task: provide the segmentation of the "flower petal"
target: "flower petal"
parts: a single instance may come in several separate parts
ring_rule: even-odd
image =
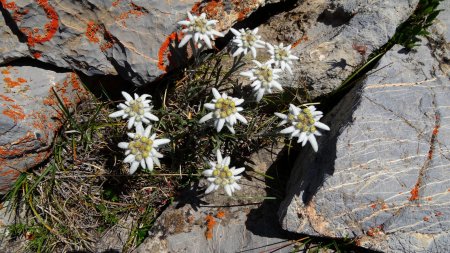
[[[207,194],[215,190],[215,184],[210,184],[208,188],[206,189],[205,194]]]
[[[231,197],[232,195],[232,193],[230,185],[228,185],[228,184],[224,186],[225,191],[227,195]]]
[[[110,114],[109,117],[113,118],[117,117],[121,117],[121,116],[125,115],[125,114],[124,110],[120,110],[116,112]]]
[[[311,147],[312,145],[314,151],[317,152],[318,150],[318,145],[315,137],[314,134],[310,134],[308,137],[308,139],[311,144]]]
[[[317,121],[314,123],[314,127],[315,126],[324,130],[325,130],[329,131],[330,129],[328,126],[323,123]]]
[[[130,167],[129,172],[130,175],[135,173],[135,172],[139,166],[139,162],[133,162]]]
[[[211,112],[207,114],[200,119],[199,123],[203,123],[213,118],[213,114],[214,116],[213,112]]]

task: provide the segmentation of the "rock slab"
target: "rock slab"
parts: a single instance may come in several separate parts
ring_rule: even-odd
[[[50,155],[52,142],[56,133],[64,121],[55,92],[67,108],[72,108],[88,95],[75,73],[60,73],[29,66],[11,67],[0,67],[0,194],[5,193],[14,182],[20,173],[39,164]]]
[[[132,82],[137,86],[141,86],[156,79],[172,68],[177,67],[174,57],[182,58],[184,52],[180,50],[175,50],[177,38],[181,39],[182,35],[177,22],[186,18],[187,10],[198,15],[203,12],[207,13],[209,18],[219,20],[217,30],[226,30],[237,21],[243,20],[265,2],[255,0],[247,1],[198,1],[120,0],[53,1],[55,0],[25,1],[0,0],[0,5],[9,26],[2,25],[0,29],[0,63],[9,61],[29,55],[36,60],[52,64],[59,67],[78,70],[88,75],[119,75],[123,78]],[[3,32],[9,28],[10,32]]]
[[[296,163],[288,187],[288,194],[279,211],[282,226],[289,231],[313,235],[340,238],[357,238],[357,243],[364,247],[385,252],[450,252],[450,182],[448,178],[450,165],[450,75],[448,62],[450,45],[448,30],[449,3],[445,2],[443,8],[447,10],[440,14],[441,20],[433,27],[430,42],[426,40],[414,51],[407,53],[397,45],[383,57],[379,64],[379,69],[370,75],[360,86],[353,89],[324,120],[333,129],[319,140],[319,153],[303,152]]]

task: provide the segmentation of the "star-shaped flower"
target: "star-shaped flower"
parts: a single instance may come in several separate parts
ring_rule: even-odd
[[[273,92],[273,87],[281,91],[283,90],[281,84],[276,80],[280,77],[276,74],[282,71],[282,69],[272,68],[271,64],[267,62],[263,64],[255,60],[253,61],[257,66],[248,71],[242,72],[241,71],[240,75],[248,77],[253,82],[251,85],[255,93],[257,102],[261,100],[264,94]]]
[[[291,74],[293,74],[291,67],[293,59],[294,60],[298,60],[299,58],[298,57],[291,54],[291,45],[284,47],[282,42],[279,46],[268,44],[270,43],[266,43],[267,47],[268,47],[268,51],[271,55],[271,59],[267,62],[271,64],[274,62],[275,66],[280,66],[282,70],[288,69],[286,70]]]
[[[120,110],[109,115],[109,117],[115,118],[116,117],[121,117],[124,119],[128,118],[128,124],[127,126],[129,130],[133,126],[138,127],[139,126],[143,128],[143,123],[149,124],[153,121],[158,121],[159,119],[149,111],[154,107],[150,105],[151,101],[146,99],[151,97],[150,95],[146,94],[139,96],[135,93],[134,96],[134,100],[131,95],[123,91],[122,94],[126,100],[125,103],[121,103],[117,106]]]
[[[126,149],[125,153],[126,157],[124,160],[125,163],[131,163],[129,174],[133,174],[137,169],[139,165],[144,169],[153,170],[154,164],[161,167],[159,159],[164,156],[158,151],[159,146],[169,143],[171,141],[168,139],[156,139],[156,134],[152,134],[150,137],[152,125],[145,128],[145,129],[139,125],[136,129],[136,133],[128,133],[128,135],[132,140],[129,142],[120,142],[117,146],[123,149]]]
[[[212,91],[214,98],[211,102],[204,105],[205,108],[214,111],[207,114],[200,119],[199,123],[203,123],[208,120],[214,119],[214,125],[217,130],[217,133],[221,131],[224,125],[234,134],[235,132],[233,125],[237,123],[237,120],[247,125],[247,120],[239,113],[244,109],[241,107],[237,107],[244,102],[244,99],[240,99],[229,96],[225,93],[220,94],[217,89],[213,88]]]
[[[216,152],[217,162],[209,161],[210,169],[203,171],[203,175],[207,177],[207,180],[211,183],[205,192],[207,194],[217,189],[221,186],[223,186],[228,196],[232,196],[235,190],[239,190],[242,188],[235,182],[241,178],[239,175],[246,169],[244,167],[238,168],[233,167],[229,168],[230,162],[230,157],[228,156],[222,159],[222,155],[219,149]]]
[[[223,34],[213,29],[213,26],[219,21],[215,20],[207,20],[205,12],[198,16],[193,15],[189,12],[187,12],[188,20],[180,21],[179,20],[178,24],[186,27],[181,31],[185,34],[182,40],[180,41],[179,48],[183,47],[190,39],[194,40],[195,45],[199,45],[201,48],[201,44],[197,43],[201,40],[205,43],[208,48],[212,49],[212,43],[211,41],[215,39],[215,36],[219,37],[223,37]]]
[[[318,121],[324,116],[322,112],[316,110],[315,106],[308,106],[302,109],[291,104],[289,106],[289,113],[287,114],[276,113],[274,114],[282,119],[279,126],[287,124],[291,125],[279,132],[285,134],[290,134],[290,138],[298,137],[297,143],[302,142],[303,147],[309,140],[315,152],[319,151],[318,150],[318,145],[315,136],[320,136],[321,134],[317,128],[319,128],[328,131],[331,129],[328,126]]]
[[[230,30],[235,36],[232,41],[237,47],[236,51],[234,52],[232,56],[234,57],[238,56],[242,53],[247,54],[249,50],[252,52],[253,59],[254,57],[255,59],[257,54],[256,49],[259,48],[264,48],[265,42],[259,39],[262,37],[258,35],[256,35],[258,31],[258,27],[252,30],[248,29],[240,29],[239,31],[233,28],[230,28]]]

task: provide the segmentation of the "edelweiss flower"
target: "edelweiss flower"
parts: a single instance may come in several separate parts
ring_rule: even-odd
[[[265,42],[259,39],[262,37],[255,34],[258,32],[258,28],[253,29],[255,30],[243,29],[238,30],[231,28],[230,27],[231,32],[235,35],[234,39],[232,41],[236,44],[238,48],[237,49],[233,54],[232,56],[235,57],[241,54],[242,53],[247,54],[249,50],[251,50],[253,58],[256,58],[256,48],[264,48]]]
[[[290,49],[291,49],[291,45],[284,47],[282,42],[279,46],[274,46],[268,43],[266,43],[266,44],[269,49],[268,51],[271,55],[271,59],[267,62],[271,64],[274,63],[276,67],[280,65],[281,69],[283,70],[287,69],[290,74],[293,74],[292,70],[290,65],[292,65],[292,60],[298,60],[299,58],[291,54]]]
[[[217,130],[217,133],[221,131],[224,125],[234,134],[235,132],[233,125],[237,123],[237,119],[238,120],[247,125],[247,121],[239,112],[244,109],[241,107],[236,107],[243,103],[245,99],[240,99],[232,97],[228,97],[226,93],[220,94],[217,89],[213,88],[212,90],[214,97],[211,103],[207,103],[203,106],[206,108],[214,111],[207,114],[200,119],[199,123],[202,123],[208,120],[213,119],[215,120],[214,125]]]
[[[185,34],[182,40],[180,41],[179,48],[183,47],[192,37],[195,44],[198,44],[199,39],[205,42],[208,48],[212,48],[211,40],[215,40],[214,36],[221,37],[225,36],[223,34],[213,29],[213,26],[219,21],[215,20],[207,20],[205,12],[198,16],[193,15],[189,12],[187,12],[188,20],[183,21],[179,21],[178,24],[179,24],[187,27],[181,31]],[[201,44],[198,45],[201,47]]]
[[[275,69],[270,66],[272,65],[267,62],[263,64],[255,60],[252,60],[257,66],[250,70],[251,71],[242,72],[239,74],[248,77],[254,82],[250,85],[252,86],[256,96],[256,100],[259,102],[262,98],[265,93],[271,93],[274,91],[271,89],[275,88],[281,91],[283,90],[281,84],[275,80],[280,77],[276,74],[282,71],[281,69]]]
[[[205,192],[207,194],[217,189],[221,186],[223,186],[227,195],[232,196],[232,194],[235,190],[239,190],[242,188],[235,182],[241,178],[241,176],[237,176],[241,173],[246,169],[244,167],[235,169],[235,167],[229,168],[230,162],[230,157],[228,156],[222,159],[222,155],[219,148],[216,153],[217,158],[217,162],[209,161],[210,169],[203,171],[203,175],[207,177],[207,180],[211,183]]]
[[[128,130],[134,125],[135,127],[139,126],[143,128],[142,122],[149,124],[150,120],[155,121],[160,120],[156,116],[150,113],[152,106],[150,106],[151,101],[145,99],[152,96],[145,94],[138,96],[135,92],[134,96],[135,98],[133,99],[130,94],[126,93],[127,92],[122,92],[122,94],[126,100],[126,103],[121,103],[117,106],[120,110],[109,115],[109,117],[121,117],[124,119],[128,118]]]
[[[318,128],[329,131],[330,129],[328,126],[318,121],[322,118],[323,114],[321,111],[317,111],[314,106],[309,106],[303,109],[301,109],[291,104],[290,103],[289,112],[287,115],[279,113],[274,114],[284,120],[282,120],[279,125],[280,126],[288,123],[292,125],[279,132],[285,134],[290,134],[290,138],[298,137],[298,143],[302,142],[303,147],[309,141],[316,153],[318,149],[318,145],[315,136],[319,136],[322,134],[316,129]]]
[[[153,170],[154,164],[161,167],[159,160],[163,155],[158,152],[158,146],[169,143],[171,141],[168,139],[156,139],[156,134],[153,134],[150,136],[152,126],[148,126],[144,131],[144,127],[138,126],[135,133],[128,133],[128,136],[133,140],[129,142],[121,142],[117,145],[122,149],[126,149],[125,155],[128,155],[124,160],[125,163],[130,163],[131,165],[129,172],[129,174],[133,174],[137,169],[139,165],[144,169]]]

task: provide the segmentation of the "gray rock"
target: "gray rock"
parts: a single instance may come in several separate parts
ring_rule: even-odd
[[[248,169],[252,168],[264,174],[277,158],[273,155],[280,150],[263,150],[252,157],[253,165],[247,164],[247,174],[251,177],[244,177],[238,182],[243,185],[242,190],[236,192],[233,198],[227,197],[222,189],[202,197],[202,186],[195,185],[193,189],[182,192],[178,201],[166,209],[158,219],[151,231],[149,237],[134,252],[228,252],[257,252],[274,250],[282,246],[288,246],[276,252],[289,252],[294,244],[286,240],[288,234],[281,229],[277,221],[275,200],[263,201],[267,194],[265,188],[264,178]]]
[[[61,67],[78,70],[88,75],[119,75],[139,86],[154,80],[172,68],[180,61],[179,57],[185,54],[182,50],[171,50],[171,44],[175,47],[174,43],[176,32],[180,30],[177,24],[178,21],[185,19],[187,10],[194,13],[207,12],[210,18],[219,20],[218,29],[223,30],[227,29],[238,20],[242,20],[260,6],[265,1],[247,1],[240,3],[215,1],[203,3],[194,0],[180,1],[139,0],[135,1],[125,0],[111,0],[57,1],[4,1],[4,7],[10,14],[10,20],[27,39],[28,53],[38,60]],[[27,54],[24,50],[24,44],[11,44],[11,32],[0,33],[0,63],[11,58],[18,58]],[[2,25],[1,31],[10,29]],[[1,55],[4,50],[8,55]],[[170,63],[168,58],[173,59]]]
[[[359,87],[355,87],[324,120],[333,129],[319,140],[319,153],[303,152],[297,160],[288,185],[288,196],[282,203],[279,213],[283,228],[289,231],[319,236],[356,238],[361,246],[386,252],[450,252],[450,182],[447,177],[450,164],[450,120],[450,86],[448,62],[449,43],[448,30],[435,28],[432,36],[435,41],[442,40],[446,43],[429,43],[425,40],[417,50],[407,54],[397,45],[382,58],[378,70],[369,76]],[[447,11],[440,15],[448,19],[437,23],[448,27],[449,3],[445,3]]]
[[[58,107],[58,103],[52,89],[57,92],[67,108],[72,108],[82,99],[86,97],[87,93],[75,73],[58,73],[33,67],[0,67],[0,195],[6,192],[21,172],[40,163],[50,155],[53,138],[63,122],[63,116]]]
[[[21,43],[16,35],[12,31],[9,26],[7,26],[4,16],[0,15],[0,39],[1,37],[0,44],[0,63],[7,63],[13,60],[18,59],[24,57],[31,56],[25,43]]]
[[[304,87],[311,98],[328,94],[341,84],[359,65],[363,63],[369,54],[383,45],[393,36],[397,27],[412,14],[419,0],[386,1],[382,0],[369,1],[353,0],[324,0],[320,1],[303,1],[293,10],[279,14],[261,26],[260,31],[265,41],[276,44],[282,42],[286,45],[294,44],[293,53],[301,58],[293,68],[294,75],[283,75],[281,81],[286,87],[290,85]]]

